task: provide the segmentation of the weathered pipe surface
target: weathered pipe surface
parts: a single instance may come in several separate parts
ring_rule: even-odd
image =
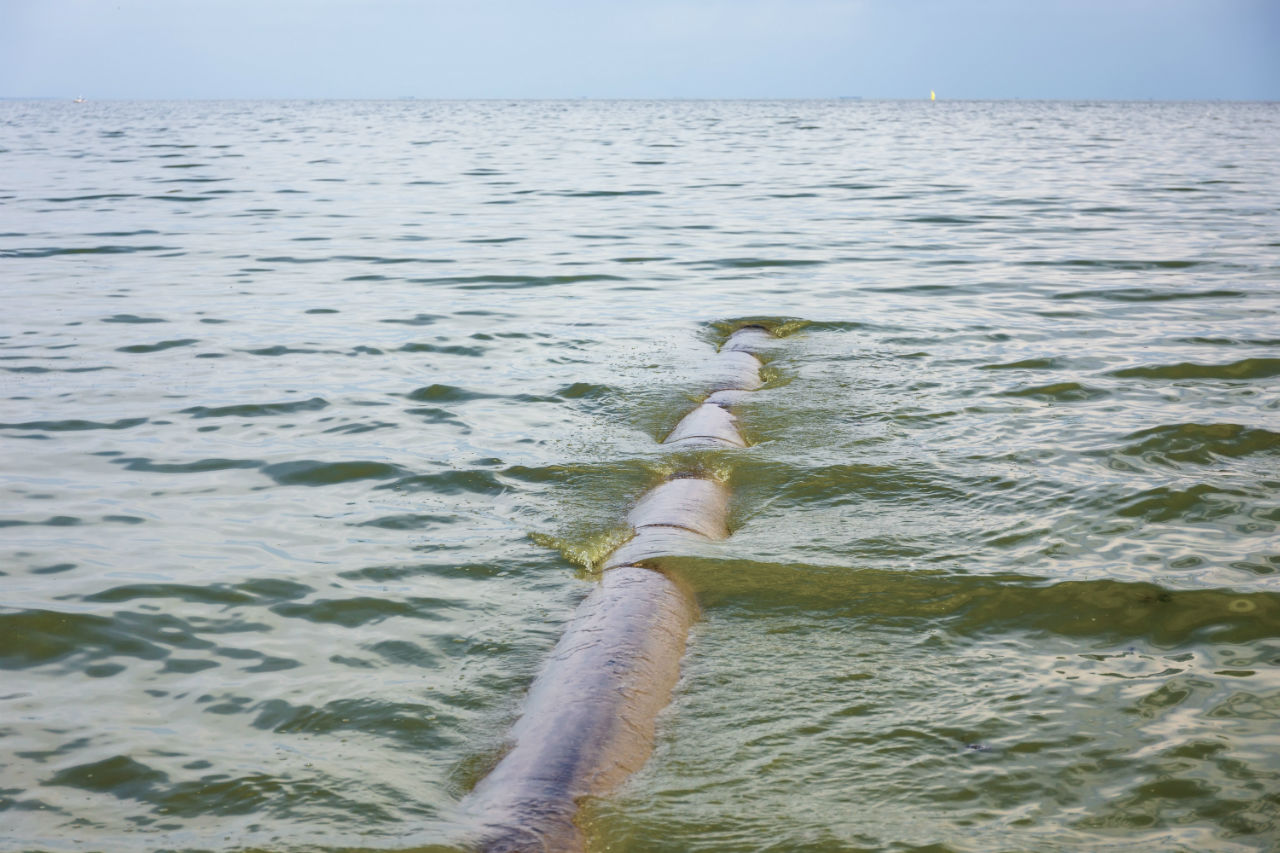
[[[583,850],[583,838],[573,821],[579,797],[606,792],[643,765],[651,752],[656,714],[669,702],[695,609],[692,599],[677,584],[657,571],[631,566],[612,568],[578,609],[547,664],[530,689],[523,715],[511,732],[515,746],[473,792],[470,811],[481,816],[480,848],[491,853],[564,852]]]
[[[710,390],[715,391],[732,389],[743,390],[756,390],[764,384],[760,375],[761,361],[754,355],[748,352],[737,350],[722,349],[713,362],[713,370]]]
[[[641,564],[665,556],[698,554],[709,538],[683,527],[653,525],[637,529],[634,536],[618,548],[603,561],[602,568],[606,570],[620,566]]]
[[[765,327],[756,325],[748,325],[738,329],[729,337],[721,348],[721,352],[728,351],[741,351],[753,353],[768,346],[777,339]]]
[[[739,389],[724,389],[712,393],[704,400],[704,404],[709,404],[721,407],[729,407],[742,402],[751,396],[752,392]]]
[[[731,446],[743,447],[747,445],[738,430],[736,418],[720,405],[704,403],[687,414],[664,440],[663,444],[719,444]]]
[[[713,539],[722,539],[728,536],[726,521],[729,496],[727,488],[717,481],[706,478],[680,477],[662,483],[644,495],[627,516],[628,521],[636,530],[653,525],[683,528]]]
[[[664,556],[687,553],[710,541],[726,538],[729,492],[723,484],[707,477],[675,476],[648,491],[627,516],[636,534],[605,560],[602,581],[580,605],[549,661],[532,685],[521,716],[511,733],[512,748],[465,802],[479,829],[471,841],[486,853],[581,852],[585,841],[574,821],[579,797],[605,794],[645,763],[652,749],[655,716],[669,701],[696,606],[691,596],[664,574],[637,564]],[[686,416],[666,440],[668,444],[705,443],[745,447],[733,416],[723,408],[762,385],[759,360],[748,351],[773,337],[762,327],[745,327],[732,334],[713,362],[712,397]]]

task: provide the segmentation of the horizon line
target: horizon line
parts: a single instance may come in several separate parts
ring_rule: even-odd
[[[0,95],[0,101],[59,101],[74,102],[81,97],[86,103],[133,102],[238,101],[524,101],[532,102],[595,101],[829,101],[931,101],[927,95],[917,96],[809,95],[793,96],[500,96],[496,95],[474,96],[369,95],[345,96],[272,95],[268,96],[229,95],[225,96],[130,96],[86,97],[82,94],[77,96],[59,95]],[[941,97],[932,102],[982,102],[1007,101],[1052,102],[1155,103],[1279,103],[1280,98],[1219,97],[1129,97],[981,96],[977,97]]]

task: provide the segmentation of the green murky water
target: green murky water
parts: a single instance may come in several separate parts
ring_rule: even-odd
[[[697,590],[703,609],[653,759],[616,797],[588,804],[582,816],[597,849],[619,851],[1254,851],[1280,844],[1280,152],[1280,107],[1268,104],[745,102],[0,103],[0,453],[0,554],[0,850],[451,849],[456,802],[496,756],[522,696],[634,499],[678,462],[657,443],[706,383],[707,357],[732,324],[750,317],[788,325],[768,358],[769,383],[738,410],[752,447],[692,459],[726,474],[734,489],[733,537],[707,553],[665,564]]]

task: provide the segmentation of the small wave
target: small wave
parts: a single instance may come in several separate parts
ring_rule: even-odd
[[[124,193],[103,193],[101,194],[95,194],[66,197],[50,197],[42,200],[46,202],[57,203],[65,203],[81,201],[126,199],[138,197],[138,194]]]
[[[433,324],[439,320],[448,319],[443,315],[433,315],[420,313],[411,318],[393,318],[383,319],[378,322],[384,323],[410,325],[411,326],[421,326]]]
[[[276,357],[295,354],[312,354],[326,352],[333,352],[316,349],[301,347],[291,347],[283,345],[275,345],[275,346],[246,350],[242,351],[248,354],[259,356]]]
[[[706,324],[705,328],[708,338],[717,348],[723,344],[733,332],[744,326],[753,325],[762,326],[776,337],[784,338],[810,327],[827,329],[862,328],[861,324],[817,323],[795,317],[776,315],[750,315],[713,321]]]
[[[163,659],[169,651],[153,641],[156,637],[146,635],[158,633],[165,627],[169,642],[193,638],[176,625],[182,621],[153,619],[148,624],[136,614],[118,614],[112,617],[83,613],[34,609],[0,614],[0,669],[20,669],[50,664],[74,657],[86,663],[110,657],[130,657],[151,660]]]
[[[1047,357],[1020,360],[1022,361],[982,365],[978,369],[989,370],[1023,369],[1030,370],[1050,370],[1061,369],[1066,366],[1065,359]]]
[[[19,429],[55,432],[105,429],[110,430],[128,429],[148,422],[149,418],[126,418],[110,422],[102,422],[74,419],[51,421],[37,421],[10,423],[0,423],[0,429]]]
[[[900,217],[896,221],[903,222],[927,224],[966,225],[977,224],[984,219],[995,218],[1003,219],[1008,217],[973,217],[942,215],[923,215],[919,216]]]
[[[467,493],[495,495],[505,491],[507,487],[490,471],[452,471],[434,474],[408,476],[377,488],[416,492],[431,492],[436,494],[449,495]]]
[[[661,195],[663,191],[655,190],[596,190],[594,191],[575,191],[549,192],[547,195],[569,198],[596,198]]]
[[[164,323],[169,321],[160,318],[142,317],[131,314],[117,314],[110,317],[102,318],[99,322],[108,323],[147,324],[154,323]]]
[[[1235,338],[1227,337],[1191,336],[1173,339],[1179,343],[1188,343],[1196,345],[1227,346],[1246,346],[1275,347],[1280,346],[1280,338]]]
[[[29,521],[17,519],[0,519],[0,528],[27,526],[42,526],[61,527],[76,526],[82,523],[83,519],[73,516],[60,516],[50,517],[40,521]]]
[[[1130,443],[1118,449],[1120,454],[1142,457],[1149,461],[1166,464],[1183,463],[1210,464],[1220,457],[1234,458],[1257,454],[1280,455],[1280,434],[1266,429],[1231,423],[1181,423],[1160,426],[1135,432],[1124,437]]]
[[[283,804],[307,802],[337,814],[359,814],[368,822],[389,820],[386,810],[370,804],[357,802],[327,784],[258,772],[236,778],[226,774],[214,774],[179,782],[171,782],[170,775],[123,754],[106,759],[63,769],[44,781],[43,785],[68,787],[146,804],[171,818],[198,819],[209,815],[240,818],[247,814],[273,807],[282,815],[289,815],[291,807]],[[249,710],[243,697],[205,707],[209,713],[232,713]]]
[[[744,257],[727,258],[680,262],[682,266],[740,269],[787,267],[803,267],[823,265],[827,261],[808,259],[795,259]]]
[[[167,774],[124,755],[118,755],[95,762],[68,767],[58,771],[42,784],[50,786],[69,787],[92,792],[110,794],[120,798],[137,800],[151,798],[170,780]]]
[[[1171,290],[1148,288],[1110,288],[1100,289],[1071,291],[1054,294],[1052,298],[1062,300],[1090,298],[1124,302],[1156,302],[1201,299],[1237,298],[1249,295],[1242,291],[1221,289],[1207,290]]]
[[[500,289],[515,289],[590,282],[619,281],[628,281],[624,277],[601,274],[581,274],[583,275],[539,276],[517,275],[488,275],[421,278],[410,279],[412,283],[458,285],[460,289],[473,290]]]
[[[1044,385],[1022,388],[1003,392],[996,396],[1034,399],[1051,402],[1081,402],[1099,399],[1109,396],[1109,391],[1089,386],[1076,382],[1061,382]]]
[[[488,348],[479,346],[447,345],[438,345],[423,343],[407,343],[400,347],[398,351],[413,353],[433,353],[477,357],[482,356],[488,352]]]
[[[574,399],[596,399],[608,396],[613,393],[613,389],[607,385],[583,382],[577,382],[570,385],[561,387],[554,392],[557,397],[567,400]]]
[[[438,749],[451,743],[459,721],[439,707],[423,704],[345,698],[337,699],[320,706],[305,704],[294,705],[282,699],[272,699],[253,707],[258,714],[251,724],[256,728],[281,734],[290,733],[324,734],[347,731],[387,738],[411,750]],[[423,653],[422,662],[430,661],[431,657]]]
[[[314,591],[312,587],[288,579],[263,577],[251,579],[234,586],[234,589],[246,593],[255,597],[255,603],[262,604],[296,599],[304,597]]]
[[[960,483],[955,483],[901,466],[850,463],[795,468],[788,479],[771,495],[771,500],[793,506],[842,506],[880,500],[904,500],[937,502],[965,499],[968,494]]]
[[[153,183],[164,184],[201,184],[225,182],[231,180],[230,178],[196,177],[185,177],[156,181]]]
[[[239,469],[253,469],[262,467],[264,463],[258,460],[214,458],[203,459],[185,463],[159,463],[145,457],[126,457],[110,460],[115,464],[123,465],[127,470],[157,473],[203,473],[217,471]]]
[[[393,257],[373,255],[339,255],[323,260],[344,261],[349,261],[378,264],[389,264],[393,265],[411,263],[439,264],[454,263],[454,259],[444,258],[418,257]]]
[[[219,662],[206,659],[169,657],[160,671],[164,673],[176,673],[187,674],[199,672],[220,666]],[[244,671],[253,671],[251,668]]]
[[[443,524],[449,524],[455,521],[454,517],[428,514],[401,514],[397,515],[386,516],[359,523],[357,526],[377,528],[402,531],[427,529]]]
[[[364,423],[351,423],[329,428],[323,431],[327,434],[346,434],[351,435],[383,429],[398,429],[399,425],[391,422],[375,421]]]
[[[290,602],[273,605],[269,609],[278,615],[290,618],[298,618],[313,622],[335,624],[350,628],[377,623],[393,617],[404,616],[420,618],[432,618],[434,614],[405,601],[370,597],[355,597],[342,599],[321,599],[309,602]]]
[[[938,627],[964,637],[985,637],[1032,632],[1120,643],[1144,640],[1167,649],[1199,642],[1247,643],[1280,637],[1280,593],[1209,589],[1172,589],[1151,583],[1108,580],[1064,580],[1051,583],[1019,576],[950,575],[923,571],[848,570],[802,565],[764,564],[738,560],[693,558],[681,562],[681,576],[697,590],[705,608],[731,606],[776,612],[779,607],[805,608],[913,630],[921,626]]]
[[[144,344],[132,345],[116,348],[117,352],[136,354],[152,353],[174,348],[188,346],[199,343],[199,339],[176,339],[163,341],[153,344]]]
[[[328,401],[318,396],[304,400],[288,402],[257,404],[244,404],[216,407],[196,406],[181,410],[180,414],[188,414],[195,418],[224,417],[262,417],[306,411],[317,411],[329,407]]]
[[[261,471],[280,485],[290,486],[297,485],[318,487],[369,479],[387,479],[404,476],[406,472],[398,466],[388,463],[369,461],[326,462],[313,460],[297,460],[263,466]]]
[[[1065,259],[1053,261],[1037,260],[1020,262],[1022,266],[1042,267],[1092,268],[1122,271],[1135,271],[1159,269],[1186,269],[1204,265],[1209,262],[1179,259]],[[1097,292],[1083,291],[1087,295],[1096,295]]]
[[[1136,378],[1170,380],[1195,379],[1249,380],[1267,378],[1280,375],[1280,358],[1250,358],[1226,364],[1203,364],[1191,362],[1183,362],[1172,365],[1155,365],[1129,368],[1113,371],[1109,375],[1121,378]]]
[[[57,563],[30,569],[32,574],[58,574],[64,572],[74,570],[79,564],[66,562],[68,563]]]
[[[895,293],[942,293],[963,292],[966,288],[962,285],[918,283],[912,284],[880,287],[876,288],[878,292]]]
[[[427,423],[443,423],[463,425],[462,420],[454,413],[446,409],[438,407],[414,407],[405,410],[406,414],[414,415]]]
[[[418,389],[406,395],[408,399],[419,402],[460,402],[494,397],[494,394],[468,390],[454,386],[437,383]]]
[[[143,584],[132,584],[115,587],[85,596],[82,600],[90,602],[121,603],[137,600],[172,599],[193,603],[223,606],[234,606],[256,603],[256,597],[223,584],[201,586],[167,583],[147,583]]]
[[[1135,518],[1154,523],[1202,523],[1238,515],[1252,515],[1245,504],[1249,497],[1245,493],[1216,487],[1205,483],[1200,483],[1185,489],[1165,486],[1143,491],[1122,502],[1116,510],[1117,515],[1128,518]]]
[[[390,664],[429,668],[437,667],[438,658],[419,644],[403,640],[384,640],[365,647]]]
[[[178,247],[156,245],[138,246],[105,245],[94,247],[52,247],[4,250],[0,250],[0,258],[42,258],[67,255],[103,255],[126,254],[140,252],[175,251]]]
[[[254,259],[259,263],[284,263],[301,264],[324,263],[332,260],[327,257],[321,257],[301,258],[290,256],[270,256],[268,257],[261,257]]]

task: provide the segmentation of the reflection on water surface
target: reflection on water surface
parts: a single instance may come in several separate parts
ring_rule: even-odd
[[[450,842],[455,802],[494,761],[519,702],[635,498],[679,463],[707,466],[732,484],[734,536],[710,550],[663,566],[696,588],[703,608],[653,760],[613,799],[588,804],[584,819],[598,849],[619,850],[1267,850],[1280,828],[1275,728],[1280,705],[1276,277],[1280,264],[1276,106],[1263,104],[904,103],[830,102],[0,103],[0,260],[7,299],[0,337],[4,605],[0,613],[3,850],[392,849]],[[656,444],[707,385],[707,348],[745,320],[779,322],[789,334],[766,354],[768,384],[736,408],[750,447],[677,458]]]

